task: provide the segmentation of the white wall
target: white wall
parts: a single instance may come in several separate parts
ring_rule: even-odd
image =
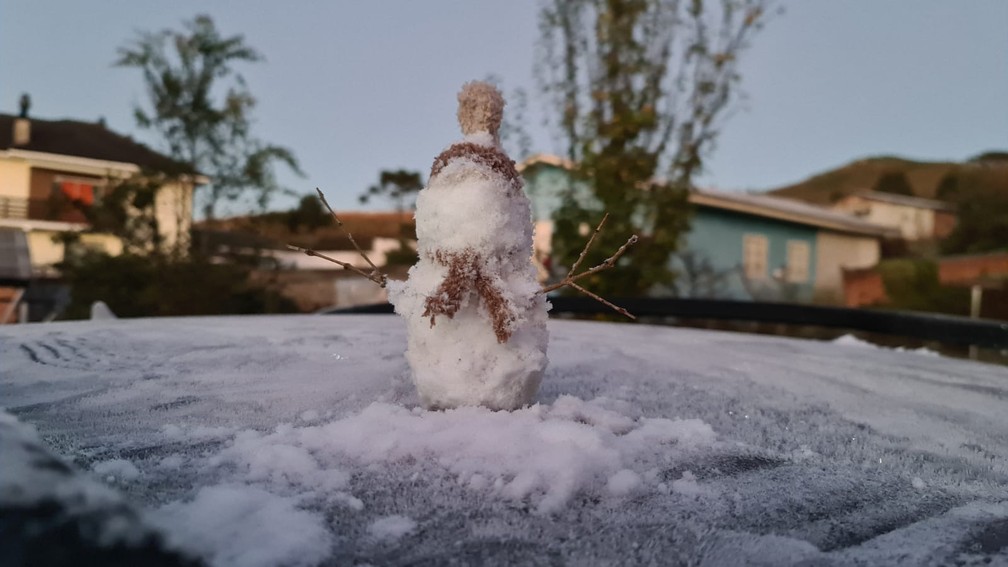
[[[932,238],[934,233],[934,210],[926,209],[866,199],[856,195],[844,199],[834,205],[833,209],[858,215],[862,219],[875,224],[898,227],[901,233],[902,238],[913,241]]]
[[[193,193],[191,183],[171,183],[163,186],[159,189],[155,197],[154,209],[163,243],[168,248],[172,248],[177,245],[183,250],[187,250],[190,242],[190,234],[192,222],[192,213]]]
[[[833,296],[841,300],[843,292],[842,268],[866,268],[876,265],[880,259],[880,241],[876,238],[863,236],[842,234],[820,230],[816,240],[816,271],[815,290],[817,295],[821,297]]]
[[[5,197],[23,199],[28,199],[30,192],[30,167],[27,162],[20,160],[8,159],[0,158],[0,198]]]

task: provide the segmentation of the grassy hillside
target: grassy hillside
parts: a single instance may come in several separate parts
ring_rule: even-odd
[[[856,161],[811,177],[798,183],[770,190],[769,193],[821,205],[827,205],[846,195],[860,191],[871,190],[882,175],[893,172],[904,174],[915,195],[928,198],[937,198],[939,187],[949,174],[959,179],[968,179],[971,184],[978,184],[1008,192],[1008,152],[987,152],[965,162],[924,162],[889,156],[872,157]]]

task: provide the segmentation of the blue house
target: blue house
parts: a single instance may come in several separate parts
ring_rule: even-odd
[[[842,303],[842,270],[870,267],[879,262],[882,239],[898,237],[898,229],[868,222],[854,216],[791,200],[763,195],[697,190],[690,194],[689,201],[694,208],[690,229],[684,237],[680,250],[672,259],[672,266],[679,275],[675,289],[667,292],[686,297],[696,297]],[[553,156],[536,156],[520,164],[536,225],[536,258],[548,258],[552,233],[552,215],[559,207],[563,193],[571,186],[569,162]]]

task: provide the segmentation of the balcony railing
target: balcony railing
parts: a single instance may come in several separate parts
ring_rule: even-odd
[[[4,197],[0,195],[0,218],[15,219],[24,219],[28,218],[29,206],[29,199],[23,198]]]
[[[23,219],[82,223],[86,223],[87,219],[80,207],[66,199],[57,197],[43,198],[24,198],[0,196],[0,219]]]

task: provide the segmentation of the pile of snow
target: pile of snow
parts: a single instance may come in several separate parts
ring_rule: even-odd
[[[378,519],[372,522],[368,527],[368,531],[371,536],[377,540],[385,542],[396,541],[409,534],[413,533],[417,527],[417,523],[409,517],[398,515],[390,515]]]
[[[845,334],[831,341],[834,344],[844,346],[864,347],[877,349],[890,350],[897,352],[905,352],[928,356],[941,356],[939,352],[923,347],[914,349],[903,347],[895,347],[891,348],[879,346],[859,338],[851,334]]]
[[[90,310],[90,320],[112,320],[117,319],[117,317],[107,304],[103,301],[98,300],[92,303]]]
[[[282,565],[295,567],[317,565],[329,555],[334,539],[318,515],[299,509],[295,501],[254,487],[239,485],[217,485],[200,489],[191,501],[169,503],[150,514],[151,523],[161,527],[170,545],[198,554],[215,567],[270,567]]]
[[[300,490],[338,493],[348,485],[347,475],[331,467],[346,457],[365,465],[415,463],[417,471],[431,470],[431,464],[453,476],[459,484],[482,495],[519,501],[532,500],[540,513],[557,511],[581,491],[625,497],[640,487],[666,491],[670,488],[660,480],[658,471],[688,460],[689,456],[716,443],[716,436],[710,426],[697,419],[675,420],[660,418],[632,419],[606,408],[606,399],[589,402],[563,395],[553,405],[539,405],[509,413],[470,407],[436,413],[376,402],[358,414],[321,426],[298,428],[285,425],[266,435],[243,431],[213,462],[237,464],[248,480],[294,485]]]

